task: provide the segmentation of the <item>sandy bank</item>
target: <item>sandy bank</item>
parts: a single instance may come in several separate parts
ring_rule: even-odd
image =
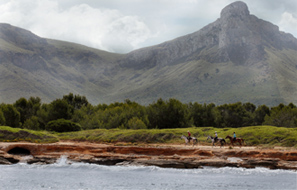
[[[281,148],[269,149],[261,149],[254,147],[235,147],[231,149],[229,147],[219,148],[221,147],[201,146],[167,145],[160,144],[156,145],[151,144],[138,146],[125,146],[122,144],[103,144],[80,142],[61,142],[49,144],[40,144],[20,142],[14,143],[0,143],[0,164],[14,164],[20,162],[26,162],[29,164],[47,164],[54,163],[62,156],[66,156],[70,162],[81,162],[108,165],[150,165],[162,167],[181,168],[200,168],[204,166],[223,167],[243,167],[247,168],[262,167],[266,167],[272,169],[297,169],[297,150]]]

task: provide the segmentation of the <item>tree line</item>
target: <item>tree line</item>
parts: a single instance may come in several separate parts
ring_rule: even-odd
[[[85,96],[75,95],[71,93],[49,103],[42,103],[40,97],[30,97],[29,99],[21,98],[12,104],[1,103],[0,108],[0,125],[3,125],[18,128],[24,128],[34,130],[56,130],[60,127],[59,132],[67,131],[71,131],[71,127],[76,130],[121,128],[124,129],[156,129],[175,128],[200,127],[211,126],[219,128],[226,128],[224,127],[234,128],[246,126],[263,125],[270,125],[282,127],[297,127],[297,107],[292,103],[287,105],[281,104],[270,108],[265,105],[256,106],[251,103],[241,103],[241,102],[219,105],[211,104],[189,103],[183,103],[176,99],[172,98],[168,100],[160,99],[146,106],[139,104],[128,99],[123,102],[117,102],[109,104],[101,104],[94,106],[89,103]]]

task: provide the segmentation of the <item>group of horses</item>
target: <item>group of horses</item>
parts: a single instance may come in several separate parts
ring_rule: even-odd
[[[219,142],[220,143],[220,147],[221,147],[227,144],[226,140],[224,138],[215,138],[217,139],[213,138],[215,137],[209,136],[208,135],[207,140],[211,140],[212,142],[212,146],[216,146],[214,145]],[[238,143],[240,147],[243,145],[244,145],[244,140],[241,138],[237,138],[235,139],[228,135],[227,137],[226,135],[226,139],[228,138],[229,139],[231,144],[232,144],[233,147],[234,145],[234,144]],[[192,144],[193,146],[197,144],[198,143],[198,139],[194,137],[191,137],[190,140],[186,136],[182,135],[181,138],[185,140],[185,144],[187,145],[192,142]]]

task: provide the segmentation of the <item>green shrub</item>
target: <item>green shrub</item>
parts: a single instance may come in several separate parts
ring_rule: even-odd
[[[130,129],[146,129],[147,127],[143,121],[136,117],[134,117],[128,121],[127,128]]]
[[[51,131],[59,132],[63,132],[80,131],[81,130],[81,126],[79,124],[72,122],[68,120],[62,119],[57,119],[59,120],[50,121],[46,126],[46,130]]]

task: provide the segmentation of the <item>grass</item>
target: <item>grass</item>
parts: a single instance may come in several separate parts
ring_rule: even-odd
[[[50,132],[42,131],[35,131],[17,128],[13,128],[5,126],[0,126],[0,142],[15,142],[24,141],[36,143],[51,143],[59,141],[59,140],[56,136],[49,133]]]
[[[232,128],[196,127],[189,128],[167,129],[144,129],[138,130],[116,129],[100,129],[80,131],[76,132],[58,133],[51,133],[43,131],[36,131],[6,127],[0,127],[0,141],[5,142],[26,141],[30,142],[43,143],[56,142],[60,140],[79,141],[83,141],[99,143],[124,143],[131,144],[154,143],[181,144],[185,141],[179,137],[182,135],[186,135],[188,130],[193,134],[191,135],[199,139],[198,140],[200,145],[210,145],[211,141],[206,141],[208,135],[214,136],[215,131],[217,131],[219,137],[224,138],[228,135],[232,136],[233,132],[236,132],[238,138],[243,138],[246,145],[251,146],[272,147],[276,146],[287,147],[297,147],[297,128],[289,128],[269,126],[248,126],[250,127]],[[225,140],[229,143],[228,139]]]
[[[194,127],[193,128],[167,129],[134,130],[127,130],[115,129],[109,130],[103,129],[89,130],[76,132],[62,133],[56,135],[62,140],[73,140],[80,141],[101,142],[116,143],[114,142],[147,143],[181,143],[185,142],[179,137],[186,134],[188,130],[192,133],[192,136],[198,138],[199,144],[208,144],[211,142],[206,140],[208,135],[214,136],[216,130],[219,136],[220,137],[224,138],[228,135],[232,136],[233,132],[236,132],[238,138],[244,138],[246,145],[253,146],[278,146],[293,147],[297,145],[297,129],[293,128],[289,128],[268,126],[249,126],[251,127],[233,128],[224,128],[202,127],[198,128]],[[226,141],[229,143],[229,140]]]

